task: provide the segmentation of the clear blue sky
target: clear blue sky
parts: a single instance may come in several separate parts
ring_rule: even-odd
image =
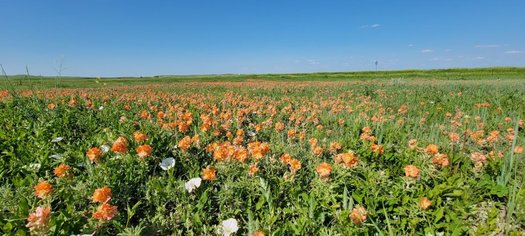
[[[25,73],[26,64],[31,74],[56,75],[59,64],[63,65],[62,74],[67,75],[100,76],[232,73],[268,73],[373,70],[375,60],[379,61],[379,70],[400,69],[499,66],[525,66],[525,0],[443,0],[437,1],[409,0],[398,1],[390,0],[332,0],[309,1],[305,0],[190,0],[178,1],[92,0],[88,1],[64,0],[0,0],[0,62],[9,74]]]

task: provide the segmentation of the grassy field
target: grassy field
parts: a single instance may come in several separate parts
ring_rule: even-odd
[[[18,89],[45,88],[70,88],[89,87],[120,86],[141,85],[180,82],[213,82],[228,81],[237,82],[255,80],[282,81],[354,81],[377,80],[406,79],[424,79],[447,80],[483,80],[488,79],[492,80],[503,79],[525,79],[525,67],[494,67],[492,68],[456,69],[416,70],[384,71],[347,72],[292,74],[250,74],[204,75],[172,76],[136,77],[118,77],[102,78],[80,77],[47,77],[23,75],[7,76],[10,83],[5,81],[3,86],[10,86]]]
[[[5,80],[6,89],[0,97],[0,231],[7,235],[70,235],[74,234],[121,235],[438,235],[525,235],[525,167],[523,119],[525,115],[525,67],[445,70],[264,75],[189,76],[148,78],[62,78],[10,77]]]

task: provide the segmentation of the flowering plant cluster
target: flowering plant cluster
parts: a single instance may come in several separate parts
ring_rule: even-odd
[[[0,232],[9,235],[139,234],[146,235],[349,235],[363,234],[424,235],[462,235],[521,234],[525,233],[524,146],[525,89],[523,85],[509,84],[496,87],[489,81],[465,84],[461,82],[416,80],[406,84],[394,84],[387,81],[359,82],[200,82],[89,89],[57,89],[23,92],[17,97],[4,97],[0,102],[0,148]]]

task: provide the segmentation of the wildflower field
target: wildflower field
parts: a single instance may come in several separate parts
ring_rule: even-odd
[[[7,235],[71,235],[75,234],[118,235],[476,235],[525,235],[525,156],[524,152],[525,81],[516,78],[489,79],[395,79],[294,81],[257,78],[238,81],[164,82],[124,86],[104,85],[104,79],[96,79],[96,88],[68,88],[10,89],[0,92],[0,232]]]

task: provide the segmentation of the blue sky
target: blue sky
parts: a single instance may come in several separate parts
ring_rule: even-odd
[[[264,73],[373,70],[375,60],[379,61],[379,70],[404,69],[497,66],[525,66],[525,0],[445,0],[437,1],[405,0],[401,1],[383,0],[352,1],[348,0],[296,0],[193,0],[177,1],[93,0],[89,1],[55,0],[0,0],[1,15],[0,26],[0,62],[9,74],[25,73],[26,64],[33,75],[56,75],[60,70],[65,75],[100,76],[140,76],[170,74]]]

